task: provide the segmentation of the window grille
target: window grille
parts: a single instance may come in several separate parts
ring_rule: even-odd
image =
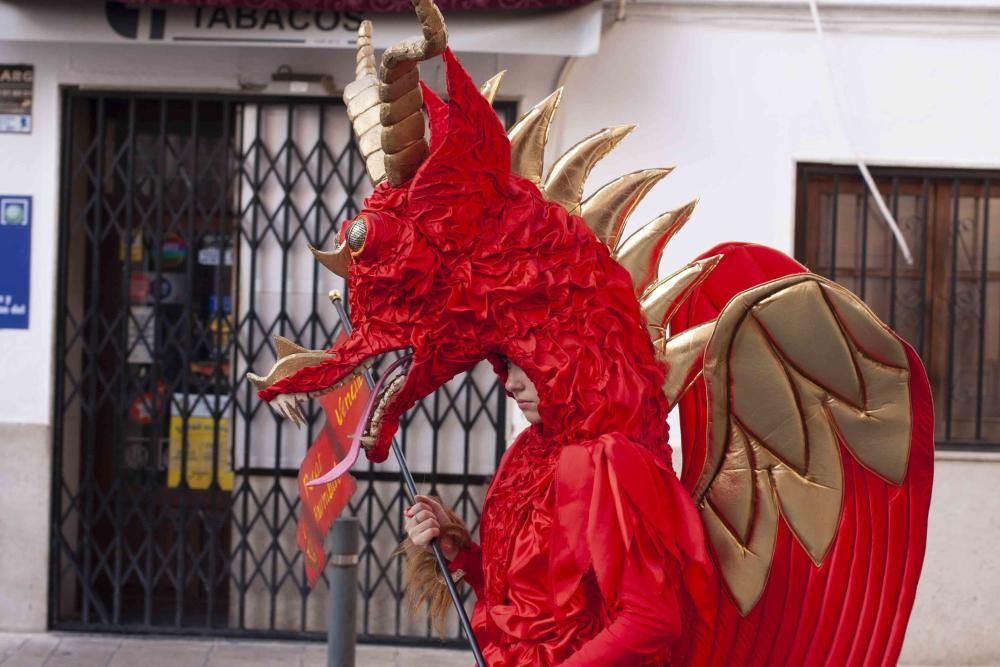
[[[882,194],[897,220],[915,258],[912,267],[906,263],[854,167],[802,164],[798,169],[796,256],[812,270],[850,288],[919,352],[927,368],[934,396],[937,446],[946,449],[995,450],[1000,447],[1000,172],[878,168],[871,171]]]
[[[300,431],[274,416],[242,376],[247,368],[265,371],[276,357],[271,335],[281,334],[314,348],[327,348],[340,329],[326,291],[343,287],[307,253],[306,244],[330,248],[337,225],[357,212],[369,186],[342,104],[334,99],[140,93],[64,90],[56,356],[50,626],[67,630],[312,638],[324,636],[327,584],[324,577],[310,592],[294,536],[298,510],[296,469],[323,420],[318,404],[308,406],[309,425]],[[486,484],[505,448],[506,399],[491,371],[482,365],[427,397],[404,417],[399,435],[419,483],[448,502],[475,528]],[[362,641],[438,644],[426,620],[406,613],[398,558],[392,553],[402,534],[404,497],[391,463],[356,470],[359,489],[348,510],[361,520],[363,544],[359,569],[359,636]],[[449,640],[462,646],[454,619]],[[509,124],[514,104],[500,106]]]

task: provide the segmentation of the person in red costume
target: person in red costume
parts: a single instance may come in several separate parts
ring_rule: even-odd
[[[744,243],[723,243],[665,278],[657,278],[662,249],[690,216],[693,204],[666,212],[626,237],[623,225],[641,197],[667,170],[644,170],[620,176],[583,199],[590,168],[628,133],[629,126],[601,130],[571,147],[545,173],[544,148],[560,93],[550,95],[505,132],[491,105],[498,78],[479,88],[448,47],[444,18],[431,0],[413,0],[423,37],[390,46],[376,68],[370,23],[359,28],[356,79],[344,89],[347,111],[375,189],[354,218],[343,223],[333,251],[313,251],[320,264],[347,280],[352,334],[329,350],[310,350],[278,339],[278,359],[266,376],[247,373],[262,400],[296,424],[305,421],[299,405],[343,385],[388,352],[397,355],[353,431],[350,456],[310,484],[331,483],[354,462],[362,445],[370,462],[384,462],[405,411],[453,378],[487,359],[535,422],[520,434],[502,460],[484,501],[477,548],[457,516],[445,518],[424,498],[412,518],[431,537],[435,529],[454,544],[451,577],[465,578],[478,595],[472,627],[490,667],[615,664],[714,667],[893,665],[898,659],[922,564],[933,470],[933,412],[926,374],[916,353],[850,292],[773,249]],[[407,547],[408,588],[442,614],[451,602],[435,560],[412,541]],[[421,83],[416,63],[442,57],[448,102]],[[684,468],[679,481],[671,464],[666,414],[679,407]]]
[[[405,527],[410,544],[430,555],[432,540],[442,536],[440,544],[454,577],[457,572],[473,589],[479,599],[472,622],[490,665],[540,664],[629,666],[669,664],[670,648],[684,630],[684,597],[658,581],[637,557],[626,558],[618,603],[613,610],[605,607],[596,591],[596,582],[590,581],[591,593],[580,597],[575,604],[562,608],[555,606],[553,593],[546,587],[545,553],[537,539],[543,517],[535,517],[509,536],[513,551],[520,555],[510,573],[504,603],[489,608],[484,602],[483,556],[481,546],[470,540],[460,548],[456,539],[447,536],[456,529],[456,521],[436,498],[420,495],[413,506],[407,508]],[[521,368],[507,360],[505,389],[514,399],[531,427],[525,432],[544,439],[544,430],[538,409],[539,397],[536,387]],[[491,489],[507,487],[511,464],[516,467],[519,451],[530,436],[519,437],[502,462]],[[488,490],[482,521],[489,524],[493,502]],[[547,484],[539,487],[537,501],[543,503],[550,492]]]

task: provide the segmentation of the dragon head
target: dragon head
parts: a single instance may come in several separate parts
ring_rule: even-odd
[[[522,367],[539,389],[539,410],[545,430],[600,434],[613,428],[645,441],[666,427],[634,416],[666,411],[673,400],[664,385],[678,391],[689,382],[687,361],[669,372],[655,354],[668,348],[663,333],[673,305],[715,265],[712,260],[698,262],[653,285],[662,247],[689,217],[694,204],[664,214],[619,244],[623,224],[642,196],[670,170],[646,170],[620,177],[581,202],[584,182],[594,164],[631,131],[631,127],[603,129],[570,149],[542,180],[542,156],[560,91],[549,96],[506,133],[491,106],[500,75],[479,89],[447,47],[444,21],[431,0],[413,0],[425,34],[386,50],[376,76],[368,21],[359,29],[358,78],[345,89],[345,100],[375,189],[358,215],[343,224],[335,251],[312,251],[323,265],[347,279],[353,333],[329,351],[308,351],[279,338],[278,360],[266,377],[248,374],[263,398],[295,421],[302,419],[297,404],[334,389],[365,370],[380,354],[395,351],[408,355],[398,374],[384,382],[363,427],[362,441],[371,460],[383,461],[403,413],[457,374],[488,358],[503,375],[502,355]],[[419,81],[416,62],[441,54],[447,67],[447,104]],[[431,129],[430,144],[425,139],[425,108]]]

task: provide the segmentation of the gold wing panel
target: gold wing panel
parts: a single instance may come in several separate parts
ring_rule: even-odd
[[[765,472],[751,462],[750,443],[737,427],[731,434],[733,446],[727,453],[722,482],[718,491],[713,490],[713,497],[705,499],[700,507],[708,538],[715,551],[721,571],[732,594],[744,615],[759,598],[764,587],[757,583],[766,581],[776,540],[778,516],[777,508],[773,498],[773,488]],[[749,498],[752,506],[754,499],[762,500],[747,517],[747,525],[754,528],[748,537],[737,534],[731,524],[732,517],[719,504],[744,502]],[[726,482],[739,487],[735,489],[725,489]],[[741,576],[731,577],[730,572],[739,572]],[[749,606],[744,606],[743,600],[749,600]]]
[[[843,501],[843,471],[838,440],[863,464],[888,481],[900,483],[905,475],[909,454],[911,427],[908,361],[902,344],[855,295],[836,284],[812,274],[800,274],[776,280],[738,294],[723,310],[706,349],[704,371],[710,409],[707,460],[694,493],[724,578],[742,614],[750,612],[765,588],[772,557],[779,513],[817,566],[822,563],[836,534]]]
[[[816,354],[816,340],[800,332],[813,330],[832,333],[839,331],[837,321],[823,298],[817,283],[808,281],[793,286],[781,291],[780,295],[763,300],[754,310],[754,318],[764,329],[774,346],[782,351],[795,367],[808,377],[821,378],[824,385],[834,394],[845,399],[854,405],[862,405],[861,380],[852,361],[851,349],[842,335],[824,336],[822,354]]]

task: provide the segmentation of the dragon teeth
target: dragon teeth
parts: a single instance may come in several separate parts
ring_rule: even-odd
[[[386,409],[394,396],[402,387],[406,380],[406,375],[402,374],[393,378],[383,391],[373,412],[368,424],[366,425],[364,435],[360,441],[368,447],[374,446],[375,441],[375,434],[380,430],[383,417]]]
[[[304,416],[298,404],[305,400],[305,394],[282,394],[269,402],[269,405],[281,416],[289,420],[300,428],[306,421]]]

